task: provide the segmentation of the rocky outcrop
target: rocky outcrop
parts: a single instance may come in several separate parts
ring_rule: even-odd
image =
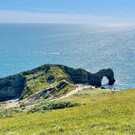
[[[108,78],[109,82],[108,81],[108,85],[113,85],[115,81],[114,77],[114,73],[112,69],[108,68],[110,69],[103,69],[98,72],[94,74],[90,74],[88,79],[88,83],[91,85],[97,86],[101,86],[101,83],[104,76]]]
[[[98,72],[93,74],[85,70],[80,68],[81,69],[76,69],[65,67],[64,66],[64,70],[65,70],[68,75],[69,73],[69,75],[72,79],[75,84],[87,84],[95,86],[101,86],[101,83],[104,76],[108,78],[109,82],[108,85],[110,85],[114,84],[115,80],[114,78],[114,74],[113,70],[109,68],[110,69],[103,69]]]
[[[21,97],[21,99],[27,98],[31,95],[39,91],[43,91],[45,89],[49,88],[49,86],[53,86],[59,83],[60,81],[65,80],[73,84],[87,84],[95,86],[101,86],[101,83],[104,76],[106,76],[107,77],[109,81],[109,85],[115,84],[113,83],[115,82],[114,75],[112,69],[103,69],[98,72],[94,74],[91,73],[83,69],[76,69],[61,65],[58,65],[46,64],[32,70],[26,71],[18,74],[3,78],[0,79],[0,100],[5,100],[10,98]]]
[[[25,78],[21,77],[23,76],[18,75],[15,75],[11,76],[3,78],[0,79],[0,101],[5,100],[12,99],[10,98],[20,97],[20,95],[21,95],[24,88],[24,83],[25,85],[24,81],[25,83]]]

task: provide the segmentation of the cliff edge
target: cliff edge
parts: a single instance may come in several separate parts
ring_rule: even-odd
[[[50,64],[47,64],[43,65],[34,69],[19,73],[15,75],[7,76],[9,77],[0,78],[0,100],[7,100],[13,98],[19,97],[20,99],[24,99],[37,92],[44,91],[49,88],[52,88],[49,94],[48,94],[57,96],[68,93],[74,89],[74,84],[88,84],[94,86],[101,86],[101,83],[104,76],[106,76],[108,78],[109,82],[108,84],[110,85],[114,84],[115,80],[114,77],[114,73],[112,69],[103,69],[98,72],[93,74],[85,70],[80,68],[78,69],[71,68],[63,65]]]

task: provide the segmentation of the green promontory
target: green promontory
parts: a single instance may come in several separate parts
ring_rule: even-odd
[[[109,84],[113,84],[115,82],[114,78],[114,74],[112,70],[110,69],[103,69],[98,72],[94,74],[90,73],[85,70],[80,68],[78,69],[71,68],[63,65],[50,64],[46,64],[41,66],[34,69],[23,72],[3,78],[0,79],[0,98],[1,100],[5,100],[11,98],[19,97],[20,99],[24,99],[34,94],[39,95],[41,95],[37,97],[42,97],[47,98],[51,96],[60,96],[69,92],[74,89],[74,84],[78,84],[79,83],[84,84],[88,84],[96,86],[100,86],[103,76],[106,76],[109,80]]]

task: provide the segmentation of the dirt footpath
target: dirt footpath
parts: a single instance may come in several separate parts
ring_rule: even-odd
[[[10,100],[3,102],[3,109],[6,109],[14,107],[20,107],[19,102],[18,103],[19,99],[13,99],[11,100]]]
[[[50,101],[58,100],[66,98],[82,90],[84,90],[90,88],[96,88],[94,86],[88,85],[77,84],[75,87],[76,87],[74,90],[63,96],[62,97],[51,100]]]

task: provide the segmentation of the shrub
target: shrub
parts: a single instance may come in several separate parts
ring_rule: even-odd
[[[15,108],[12,108],[8,109],[0,111],[0,118],[11,117],[12,117],[13,114],[18,113],[20,113],[18,112],[20,111]]]
[[[33,112],[31,113],[38,112],[46,112],[44,111],[49,110],[58,109],[72,107],[81,105],[78,103],[71,102],[65,101],[45,101],[43,102],[38,104],[31,108],[28,112]]]

